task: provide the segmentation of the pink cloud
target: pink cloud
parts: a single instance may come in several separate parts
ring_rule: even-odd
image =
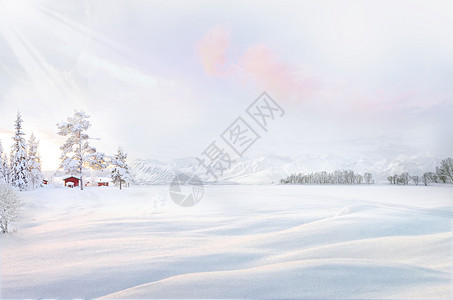
[[[229,79],[244,80],[250,82],[271,93],[284,99],[297,101],[304,100],[322,88],[321,81],[313,76],[309,75],[302,67],[293,65],[284,61],[277,53],[263,44],[253,45],[245,50],[239,59],[229,58],[226,53],[231,45],[230,40],[231,30],[223,26],[218,26],[209,30],[206,35],[195,43],[195,54],[199,59],[205,72],[211,76],[224,76],[228,75]],[[236,65],[236,69],[231,67]],[[230,65],[226,65],[229,61]]]
[[[211,29],[205,36],[195,43],[195,52],[196,56],[200,59],[203,66],[205,72],[210,75],[215,76],[219,76],[225,74],[225,66],[227,61],[227,57],[226,52],[230,44],[230,35],[231,31],[227,28],[223,26],[219,26]]]
[[[239,67],[243,69],[254,81],[265,89],[284,97],[288,99],[295,99],[299,100],[306,99],[315,92],[321,89],[322,85],[320,81],[313,76],[305,74],[303,68],[294,66],[283,61],[277,53],[271,50],[265,44],[259,44],[248,48],[238,62]]]

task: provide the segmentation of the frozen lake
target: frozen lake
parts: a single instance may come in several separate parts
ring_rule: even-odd
[[[170,199],[167,186],[134,187],[120,191],[112,188],[89,188],[84,191],[65,189],[45,189],[22,193],[26,203],[22,220],[17,225],[18,232],[1,237],[1,298],[170,298],[401,298],[452,298],[453,212],[453,185],[421,186],[363,185],[357,186],[320,186],[240,185],[236,186],[207,186],[202,201],[193,208],[178,207]]]

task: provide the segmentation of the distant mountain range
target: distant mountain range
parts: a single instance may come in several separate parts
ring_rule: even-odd
[[[410,157],[404,157],[393,160],[382,159],[375,161],[364,159],[349,159],[332,154],[319,156],[306,154],[294,157],[288,157],[272,155],[263,155],[253,158],[242,158],[232,163],[230,168],[224,171],[224,176],[215,183],[222,184],[263,184],[278,183],[280,179],[294,173],[306,173],[320,171],[352,170],[361,174],[371,172],[376,180],[386,180],[387,176],[407,172],[414,175],[420,175],[428,171],[434,171],[440,160],[431,158],[423,158],[418,156]],[[130,165],[134,182],[138,184],[169,184],[177,173],[192,173],[197,175],[205,182],[215,182],[215,178],[199,165],[195,157],[187,157],[165,162],[151,159],[147,160],[135,160]]]

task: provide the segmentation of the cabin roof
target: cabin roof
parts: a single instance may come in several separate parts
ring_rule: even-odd
[[[76,176],[68,176],[61,179],[66,180],[70,178],[74,178],[80,180],[80,178]]]

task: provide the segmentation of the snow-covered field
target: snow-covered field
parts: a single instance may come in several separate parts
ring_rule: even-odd
[[[26,203],[22,220],[17,225],[17,232],[1,236],[1,298],[194,298],[410,298],[453,299],[452,255],[453,186],[392,186],[388,185],[332,186],[238,186],[206,186],[203,200],[194,208],[182,208],[175,205],[168,196],[168,186],[134,187],[120,191],[112,188],[89,188],[85,191],[57,188],[21,193]]]

